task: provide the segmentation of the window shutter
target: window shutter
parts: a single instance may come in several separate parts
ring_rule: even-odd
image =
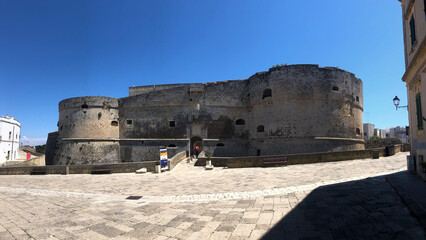
[[[418,130],[422,130],[423,128],[422,110],[421,105],[421,97],[419,92],[416,96],[416,108],[417,120],[417,124]]]

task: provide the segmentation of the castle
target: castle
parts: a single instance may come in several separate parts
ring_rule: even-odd
[[[362,114],[363,110],[363,92],[362,81],[349,72],[333,67],[320,67],[316,65],[286,65],[279,67],[274,67],[265,72],[259,72],[247,79],[193,84],[173,84],[130,87],[128,97],[118,99],[107,97],[81,97],[66,99],[59,103],[58,131],[50,134],[47,142],[46,163],[55,165],[133,162],[159,160],[159,149],[167,148],[170,155],[183,151],[191,151],[197,145],[209,156],[257,156],[352,150],[364,150]]]

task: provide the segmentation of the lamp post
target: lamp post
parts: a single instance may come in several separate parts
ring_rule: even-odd
[[[397,111],[398,109],[399,108],[406,108],[408,111],[408,105],[404,106],[399,106],[400,100],[396,95],[395,98],[394,97],[393,102],[396,108]]]

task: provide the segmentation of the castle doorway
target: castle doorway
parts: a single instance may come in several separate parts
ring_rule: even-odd
[[[202,149],[202,138],[197,136],[195,136],[190,139],[190,152],[191,156],[194,155],[194,151],[196,146],[198,146],[200,150],[201,153]]]

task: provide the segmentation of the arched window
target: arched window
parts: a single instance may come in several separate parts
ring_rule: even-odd
[[[224,147],[224,144],[222,143],[217,143],[216,146],[220,147]]]
[[[360,129],[358,127],[356,130],[356,134],[359,135],[361,134]]]
[[[245,120],[241,119],[237,119],[239,120],[236,120],[235,124],[238,125],[245,125]]]
[[[175,144],[171,144],[167,147],[176,147],[176,145]]]
[[[118,121],[111,121],[111,126],[118,126]]]
[[[359,96],[356,96],[356,101],[359,102]]]
[[[272,97],[272,90],[270,89],[265,89],[263,93],[262,99],[269,98],[267,97]]]
[[[263,125],[259,125],[257,128],[257,132],[264,132],[264,126]]]

